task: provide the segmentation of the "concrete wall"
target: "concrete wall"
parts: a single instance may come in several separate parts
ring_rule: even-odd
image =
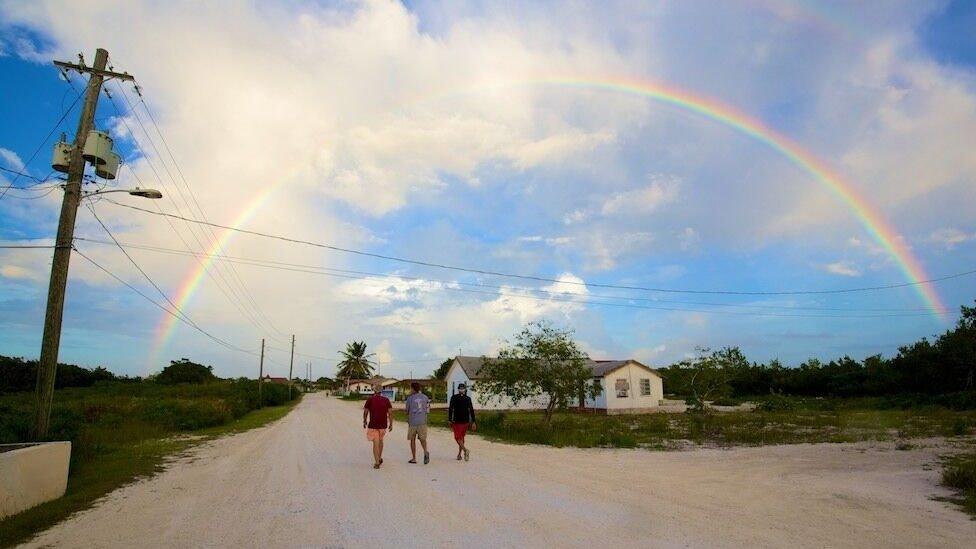
[[[464,383],[468,386],[467,394],[472,400],[475,410],[532,410],[545,408],[546,403],[530,399],[523,399],[517,406],[512,403],[511,399],[500,397],[490,397],[486,403],[481,403],[481,395],[477,389],[477,381],[470,380],[455,359],[446,377],[446,384],[448,399],[457,392],[457,385]]]
[[[12,515],[40,504],[63,496],[66,488],[71,446],[70,442],[51,442],[33,445],[0,445],[0,518]]]

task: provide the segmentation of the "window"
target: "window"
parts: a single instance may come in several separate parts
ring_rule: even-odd
[[[616,379],[615,384],[616,394],[617,398],[628,398],[630,385],[628,380],[624,379]]]
[[[651,396],[651,388],[650,379],[646,378],[642,378],[640,381],[641,396]]]
[[[597,394],[602,394],[603,390],[602,385],[602,383],[600,379],[594,379],[593,381],[593,385]]]

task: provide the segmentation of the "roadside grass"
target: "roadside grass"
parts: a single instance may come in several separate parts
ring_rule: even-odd
[[[685,447],[691,444],[725,446],[897,440],[938,436],[963,436],[973,434],[976,429],[976,411],[955,411],[942,408],[928,408],[913,410],[869,410],[841,407],[835,410],[741,411],[699,415],[687,413],[659,413],[636,415],[605,415],[571,412],[557,412],[548,428],[544,423],[542,413],[533,411],[499,412],[478,412],[478,433],[488,439],[508,442],[577,447],[608,447],[666,449]],[[432,410],[428,419],[432,426],[447,427],[445,410]],[[402,411],[394,411],[395,417],[400,420],[406,420]]]
[[[941,479],[943,485],[952,488],[956,491],[956,496],[947,500],[959,505],[965,511],[976,519],[976,452],[947,457],[944,463]]]
[[[97,499],[126,484],[160,471],[167,458],[208,440],[261,426],[283,417],[301,398],[287,401],[287,392],[265,386],[265,401],[276,405],[257,409],[256,382],[244,381],[192,385],[160,386],[150,383],[99,383],[92,387],[59,390],[55,392],[50,440],[72,440],[72,452],[66,496],[0,520],[0,547],[7,547],[24,541],[76,512],[90,507]],[[23,442],[32,394],[17,393],[0,396],[0,442]]]

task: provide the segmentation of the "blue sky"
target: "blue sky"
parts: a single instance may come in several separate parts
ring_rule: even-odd
[[[270,186],[275,189],[245,227],[397,257],[559,279],[562,283],[521,281],[366,258],[246,236],[229,239],[224,255],[378,273],[366,279],[347,279],[218,262],[185,305],[185,312],[208,331],[250,351],[269,338],[272,373],[285,373],[287,334],[296,333],[302,357],[331,374],[337,348],[350,339],[365,339],[395,376],[426,375],[445,355],[490,353],[525,322],[546,318],[575,330],[583,348],[598,358],[634,357],[659,366],[682,358],[699,346],[739,345],[755,360],[893,354],[899,345],[945,330],[976,293],[976,277],[961,277],[935,286],[952,313],[932,316],[914,288],[832,295],[747,296],[666,294],[583,287],[578,283],[763,292],[854,288],[902,283],[906,276],[846,207],[774,150],[712,120],[643,98],[606,91],[526,84],[552,73],[593,80],[621,77],[667,83],[737,108],[787,136],[839,172],[886,217],[931,276],[970,271],[976,258],[976,161],[970,151],[976,128],[976,45],[970,35],[976,12],[972,2],[892,2],[884,14],[862,9],[859,4],[744,0],[716,7],[711,2],[578,4],[555,11],[544,5],[376,1],[238,5],[229,21],[219,5],[198,8],[123,3],[48,9],[45,3],[0,2],[0,166],[16,170],[44,143],[26,172],[47,177],[51,141],[43,139],[77,94],[48,63],[106,46],[117,69],[135,74],[177,164],[172,163],[132,88],[109,84],[122,115],[103,97],[96,123],[112,132],[128,164],[112,187],[148,185],[162,189],[161,211],[190,213],[196,199],[211,222],[230,223]],[[77,257],[73,258],[61,359],[141,375],[184,355],[213,364],[221,375],[252,375],[257,357],[224,349],[183,325],[160,347],[165,313]],[[0,250],[0,354],[31,357],[38,353],[50,250]],[[204,250],[208,235],[103,201],[92,205],[121,242],[172,249]],[[48,242],[54,233],[60,196],[15,190],[0,201],[0,238],[7,244]],[[133,249],[131,255],[173,300],[196,266],[190,257]],[[116,248],[79,241],[82,251],[148,295],[160,298]],[[79,213],[78,236],[106,240],[104,233],[84,206]],[[543,289],[564,299],[527,298],[528,288]],[[67,116],[61,130],[73,134],[77,108]],[[136,106],[137,119],[124,103],[123,92]],[[610,307],[565,299],[630,305]]]

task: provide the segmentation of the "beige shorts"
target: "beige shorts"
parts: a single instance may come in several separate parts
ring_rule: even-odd
[[[421,441],[426,441],[427,437],[428,426],[425,423],[424,425],[412,426],[408,426],[408,439],[412,439],[415,437],[419,437]]]

